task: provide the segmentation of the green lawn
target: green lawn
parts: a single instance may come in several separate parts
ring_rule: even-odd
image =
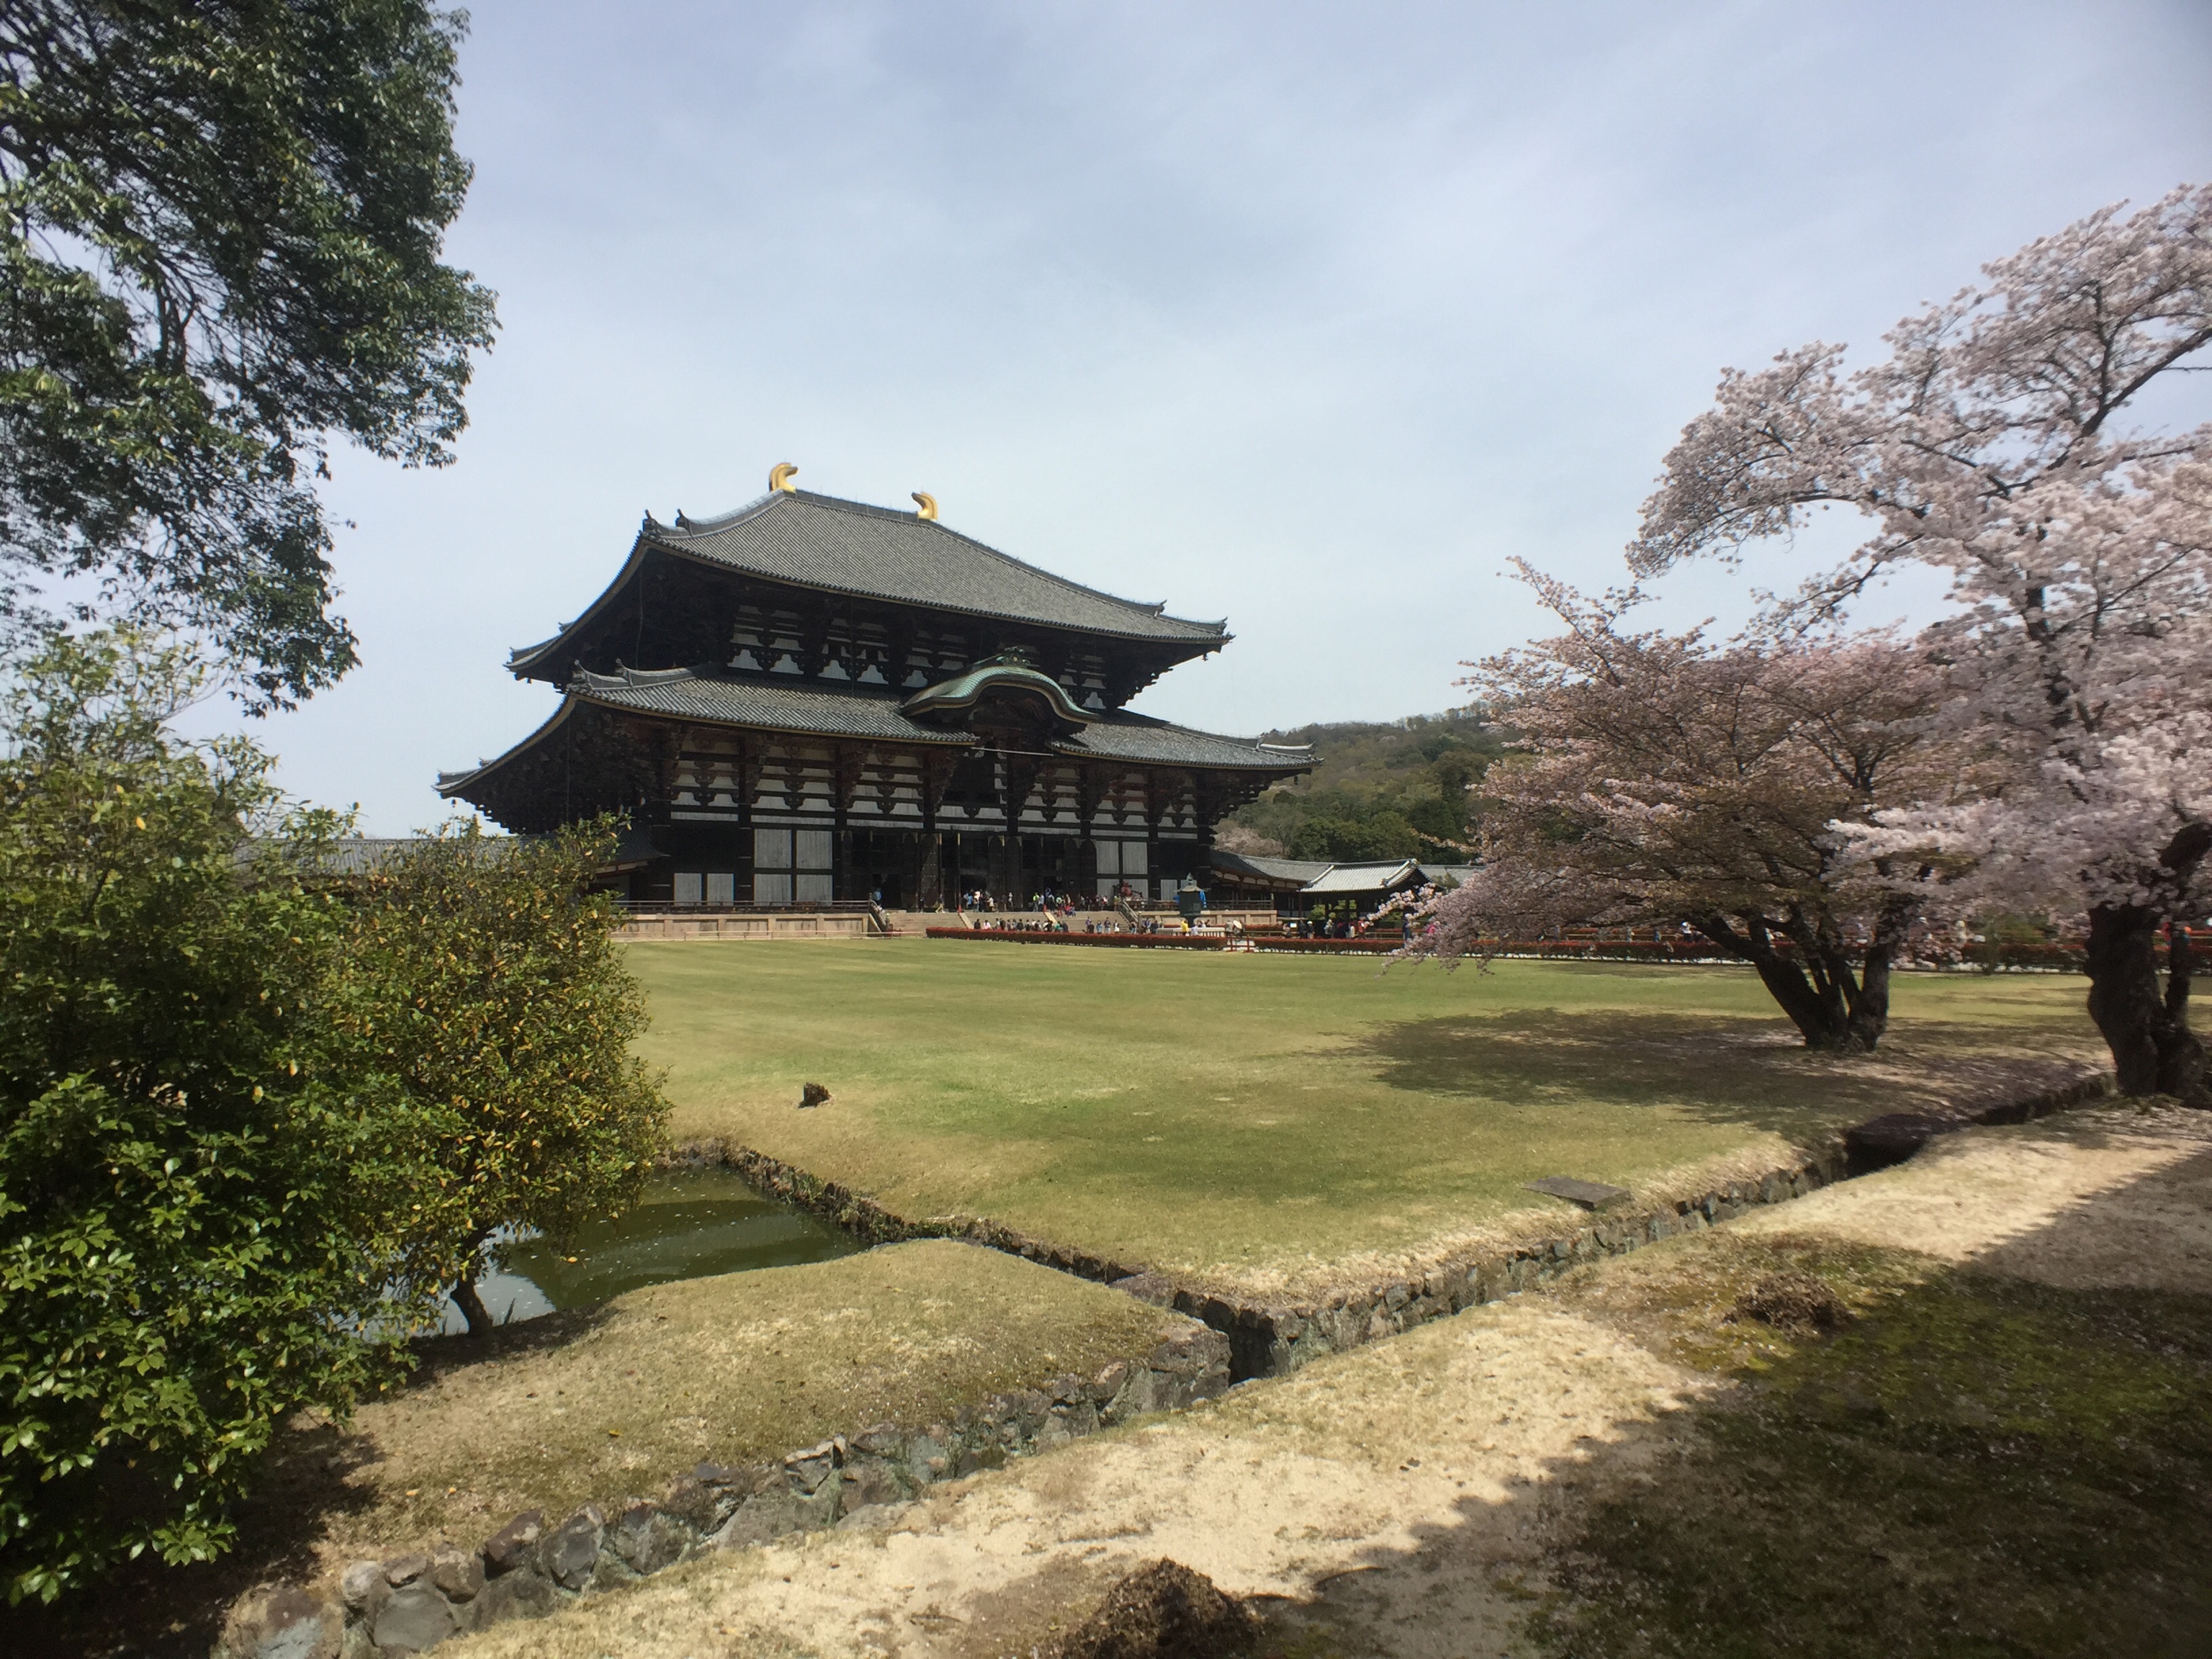
[[[1750,973],[1735,969],[1504,962],[1493,972],[1380,969],[1375,960],[1100,950],[903,939],[802,944],[637,944],[629,957],[652,996],[648,1057],[668,1068],[677,1140],[725,1137],[856,1188],[909,1218],[969,1213],[1186,1278],[1259,1293],[1296,1294],[1576,1213],[1522,1187],[1540,1175],[1577,1175],[1659,1195],[1688,1189],[1723,1170],[1765,1168],[1843,1124],[1948,1095],[2025,1089],[2051,1058],[2093,1059],[2101,1052],[2081,1009],[2084,983],[2074,977],[1906,976],[1898,984],[1893,1035],[1878,1059],[1847,1061],[1808,1056]],[[796,1108],[809,1080],[835,1092],[826,1108]]]

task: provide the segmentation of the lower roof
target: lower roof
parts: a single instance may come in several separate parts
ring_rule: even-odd
[[[624,671],[614,675],[575,674],[559,708],[545,724],[504,755],[465,771],[440,775],[439,792],[449,797],[528,751],[558,728],[579,707],[594,707],[703,725],[837,739],[872,741],[965,750],[980,741],[972,732],[918,723],[900,710],[905,693],[896,689],[763,673],[703,673],[695,670]],[[1311,767],[1311,750],[1200,732],[1124,710],[1091,713],[1091,723],[1072,736],[1048,739],[1049,750],[1066,758],[1291,775]]]

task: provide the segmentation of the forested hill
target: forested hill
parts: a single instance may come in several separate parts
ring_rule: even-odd
[[[1501,733],[1470,708],[1382,723],[1332,722],[1265,734],[1265,742],[1313,744],[1318,764],[1307,778],[1276,789],[1236,813],[1222,826],[1221,844],[1231,850],[1316,859],[1346,860],[1413,856],[1464,862],[1472,788],[1504,744]]]

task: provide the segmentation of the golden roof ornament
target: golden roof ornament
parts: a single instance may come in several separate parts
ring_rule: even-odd
[[[921,491],[911,492],[911,497],[918,505],[918,518],[928,521],[936,521],[939,516],[938,505],[933,495]]]
[[[771,492],[796,493],[796,486],[791,481],[799,470],[793,464],[784,462],[776,465],[772,468],[769,478],[769,485]]]

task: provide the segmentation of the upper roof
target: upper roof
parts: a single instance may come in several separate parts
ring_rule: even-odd
[[[1136,639],[1216,642],[1227,640],[1226,621],[1202,622],[1167,616],[1164,604],[1148,605],[1109,595],[1046,572],[916,514],[801,491],[775,490],[718,519],[694,520],[679,512],[672,526],[646,516],[639,540],[767,578],[815,589]]]

